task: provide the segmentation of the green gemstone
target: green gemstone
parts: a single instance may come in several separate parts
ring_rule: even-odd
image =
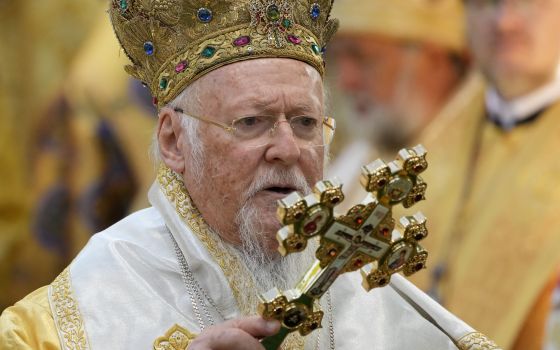
[[[202,52],[201,55],[206,58],[210,58],[211,57],[215,54],[216,50],[214,47],[210,46],[206,46]]]
[[[128,1],[126,0],[120,0],[120,7],[123,12],[127,10],[128,8]]]
[[[273,4],[268,6],[266,12],[267,18],[272,21],[278,21],[280,18],[280,12],[277,6]]]
[[[321,51],[318,45],[314,44],[313,43],[312,48],[313,52],[318,55],[319,55]]]
[[[290,28],[292,24],[292,23],[289,19],[285,19],[282,21],[282,25],[286,28]]]
[[[165,90],[167,88],[168,84],[168,80],[166,78],[162,78],[159,83],[159,86],[161,90]]]

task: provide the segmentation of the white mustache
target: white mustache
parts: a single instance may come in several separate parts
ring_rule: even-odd
[[[244,194],[245,201],[251,198],[259,192],[267,188],[274,187],[288,187],[293,188],[297,191],[305,195],[311,192],[311,188],[302,172],[296,168],[284,169],[286,168],[277,168],[275,169],[271,169],[256,177]]]

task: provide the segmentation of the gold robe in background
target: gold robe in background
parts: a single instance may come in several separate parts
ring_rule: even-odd
[[[544,325],[551,308],[550,300],[553,282],[557,280],[560,260],[560,188],[558,181],[560,174],[560,102],[549,107],[533,122],[520,125],[509,131],[505,131],[486,120],[484,104],[484,85],[479,77],[469,86],[447,110],[448,114],[437,120],[421,141],[427,147],[430,167],[424,177],[428,184],[427,200],[417,207],[427,215],[430,235],[423,244],[430,253],[428,274],[419,274],[413,280],[424,289],[436,291],[443,305],[463,319],[487,334],[505,349],[541,349],[544,335]],[[436,286],[427,279],[438,274],[442,275]]]

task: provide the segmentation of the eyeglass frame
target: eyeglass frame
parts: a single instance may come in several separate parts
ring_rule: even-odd
[[[230,125],[201,116],[197,116],[185,113],[183,109],[176,106],[173,110],[176,112],[184,115],[201,121],[206,122],[219,127],[232,134],[237,130],[233,125],[239,120],[250,116],[242,116],[237,118],[232,121]],[[336,130],[336,120],[333,118],[326,115],[322,117],[322,125],[327,127],[333,131],[333,137]],[[280,122],[284,122],[281,120],[277,120],[269,130],[268,130],[270,134],[273,134]],[[329,145],[332,141],[332,136],[330,142],[325,145]],[[289,119],[285,121],[289,123]],[[332,125],[328,123],[332,121]]]

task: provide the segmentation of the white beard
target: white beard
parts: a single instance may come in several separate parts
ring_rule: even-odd
[[[252,200],[253,195],[277,182],[288,182],[302,194],[307,195],[312,191],[302,172],[294,168],[274,167],[265,170],[263,174],[259,174],[241,198],[244,204],[237,214],[236,222],[242,246],[234,246],[223,240],[218,232],[214,232],[218,241],[218,249],[224,250],[245,266],[248,273],[239,273],[235,277],[245,296],[242,300],[238,300],[238,307],[243,315],[256,315],[260,295],[275,287],[282,291],[294,288],[307,271],[312,265],[315,259],[315,251],[319,245],[313,240],[309,240],[307,249],[300,253],[291,254],[285,257],[280,257],[278,253],[272,254],[266,249],[266,240],[271,237],[270,232],[264,232],[261,218],[275,211],[278,203],[270,203],[265,207],[255,205]],[[203,174],[203,152],[194,153],[190,163],[191,171],[195,174]],[[191,137],[195,143],[200,142],[195,132]],[[328,161],[328,146],[325,157]],[[199,180],[203,177],[196,175]]]
[[[250,275],[235,276],[239,279],[249,279],[241,282],[242,285],[252,285],[256,286],[256,291],[246,293],[246,299],[241,301],[240,309],[255,315],[257,306],[260,300],[259,295],[275,287],[282,291],[294,288],[299,281],[313,264],[317,244],[312,240],[305,251],[281,257],[276,253],[269,252],[266,247],[266,237],[271,237],[270,233],[264,232],[262,223],[260,219],[263,211],[270,213],[270,209],[257,206],[250,200],[253,195],[270,184],[281,178],[290,182],[304,194],[310,193],[311,189],[302,175],[295,171],[281,170],[271,170],[262,176],[257,177],[255,181],[245,194],[245,203],[238,213],[236,221],[242,245],[238,247],[229,245],[228,251],[242,261]],[[277,203],[269,203],[275,207]]]

